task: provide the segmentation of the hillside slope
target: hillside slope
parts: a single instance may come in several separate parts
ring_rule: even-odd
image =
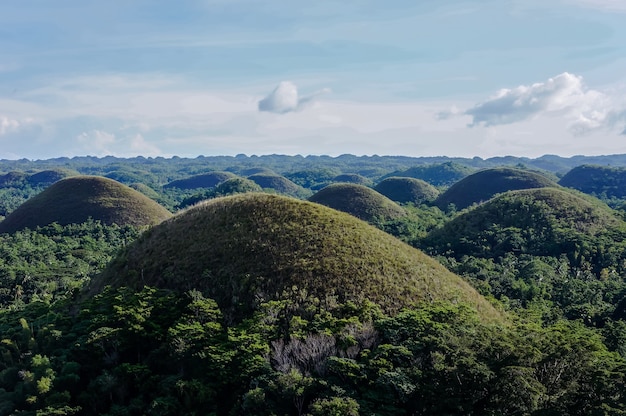
[[[94,294],[106,285],[126,285],[137,288],[147,285],[179,291],[196,289],[215,299],[227,316],[236,320],[250,315],[260,303],[274,300],[291,301],[294,308],[304,309],[308,308],[332,310],[351,300],[357,303],[368,300],[378,303],[386,312],[395,312],[414,303],[442,300],[468,303],[474,306],[485,319],[499,319],[499,314],[461,278],[451,273],[432,258],[356,218],[320,205],[287,197],[264,194],[243,194],[212,200],[199,204],[148,230],[100,275],[92,283],[88,293]]]
[[[488,200],[497,194],[514,190],[540,188],[557,186],[557,184],[548,178],[538,173],[530,171],[505,167],[499,168],[487,169],[474,173],[455,183],[445,192],[438,197],[435,203],[439,208],[444,209],[453,204],[459,210],[463,209],[475,203],[480,203]]]
[[[402,217],[406,214],[405,210],[393,201],[374,190],[368,187],[362,185],[347,183],[338,183],[326,186],[309,198],[309,201],[321,204],[337,210],[345,212],[350,214],[365,221],[374,222],[381,220],[396,219]]]
[[[574,168],[561,178],[559,182],[560,185],[578,190],[587,194],[595,195],[610,198],[622,198],[626,197],[626,168],[620,168],[605,166],[583,165]]]
[[[425,202],[434,200],[439,195],[439,191],[435,187],[424,181],[419,179],[408,177],[389,177],[378,183],[374,188],[378,192],[396,202],[403,203],[412,203],[418,205]]]
[[[481,205],[462,214],[429,235],[424,244],[439,253],[447,253],[458,258],[467,255],[492,258],[496,258],[510,252],[557,257],[563,254],[568,256],[573,264],[579,264],[583,259],[590,260],[594,263],[608,261],[610,248],[617,249],[616,242],[623,241],[626,236],[626,223],[616,216],[610,208],[596,200],[582,197],[558,188],[541,188],[507,192]]]
[[[26,228],[34,229],[39,226],[44,226],[54,222],[64,225],[72,223],[81,223],[90,218],[101,221],[106,224],[131,225],[139,226],[155,224],[171,216],[170,212],[160,205],[134,189],[108,178],[89,176],[75,176],[58,181],[39,194],[26,201],[10,214],[0,224],[0,233],[9,233]]]

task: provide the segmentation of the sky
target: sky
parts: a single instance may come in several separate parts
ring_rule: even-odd
[[[305,2],[278,0],[3,0],[0,6],[0,159],[39,159],[80,156],[149,157],[288,154],[337,156],[342,154],[469,157],[518,156],[522,157],[626,154],[626,0],[390,0],[322,0]]]

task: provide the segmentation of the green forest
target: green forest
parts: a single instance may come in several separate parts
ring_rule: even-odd
[[[365,156],[239,156],[234,157],[154,158],[79,157],[44,160],[0,160],[0,415],[310,415],[626,415],[626,192],[626,156],[468,159]]]

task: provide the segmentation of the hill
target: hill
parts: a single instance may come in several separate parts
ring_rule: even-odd
[[[99,220],[106,224],[130,225],[143,226],[157,223],[171,216],[170,212],[149,198],[129,187],[108,178],[89,176],[74,176],[55,183],[37,195],[29,199],[8,215],[4,221],[0,222],[0,233],[9,233],[26,228],[34,229],[39,226],[43,226],[56,222],[62,225],[86,222],[89,218]]]
[[[476,169],[456,162],[447,162],[443,163],[439,163],[420,165],[409,168],[405,170],[396,171],[384,176],[383,179],[394,176],[407,177],[411,177],[423,180],[428,183],[435,186],[449,186],[474,172]]]
[[[60,180],[68,177],[80,175],[77,171],[66,169],[59,168],[57,169],[50,169],[38,172],[29,176],[28,179],[28,183],[32,186],[48,186]]]
[[[605,198],[616,198],[620,199],[626,197],[626,168],[623,167],[619,168],[606,166],[588,165],[583,165],[574,168],[564,175],[559,182],[560,185],[578,190],[585,193]]]
[[[255,183],[262,188],[272,190],[280,194],[300,197],[306,195],[308,191],[285,177],[274,174],[259,173],[248,176],[249,180]]]
[[[454,204],[457,209],[461,210],[475,203],[480,203],[488,200],[497,194],[514,190],[527,189],[558,186],[555,182],[536,172],[512,168],[503,167],[501,168],[485,169],[472,174],[457,182],[437,198],[435,204],[442,209],[446,209],[450,204]]]
[[[540,188],[507,192],[483,204],[460,215],[440,228],[430,233],[425,243],[439,253],[447,253],[457,258],[466,255],[491,258],[496,258],[510,252],[520,254],[558,257],[566,254],[573,265],[580,265],[584,259],[599,267],[610,261],[610,257],[619,253],[610,253],[611,249],[621,250],[615,242],[624,241],[626,234],[626,224],[614,214],[612,210],[597,200],[576,195],[563,189],[553,188]]]
[[[18,171],[12,171],[0,176],[0,188],[15,187],[22,187],[27,180],[29,175],[24,172]]]
[[[203,174],[195,175],[188,178],[176,180],[164,185],[164,188],[193,189],[200,188],[212,188],[229,179],[236,177],[238,176],[230,172],[216,171]]]
[[[425,202],[429,202],[435,199],[439,195],[439,191],[433,186],[422,180],[409,177],[389,177],[378,183],[374,188],[378,192],[387,197],[393,201],[401,203],[412,203],[418,205]]]
[[[309,198],[309,201],[324,205],[340,211],[346,212],[365,221],[372,222],[376,222],[380,220],[396,219],[406,215],[405,210],[393,201],[372,189],[362,185],[342,183],[344,184],[332,184],[322,189]]]
[[[372,183],[372,181],[362,175],[353,173],[346,174],[341,174],[336,176],[332,178],[332,182],[343,183],[351,183],[358,184],[366,186],[370,186]]]
[[[199,204],[148,230],[99,276],[92,283],[88,293],[96,293],[106,285],[118,286],[125,285],[138,288],[148,285],[180,292],[196,289],[216,300],[222,311],[235,320],[248,316],[263,302],[274,300],[290,301],[301,310],[311,307],[330,311],[349,301],[358,303],[368,300],[378,303],[386,312],[397,312],[403,307],[425,301],[430,302],[437,299],[472,304],[486,319],[494,319],[499,314],[462,279],[448,271],[433,259],[387,234],[351,216],[317,204],[281,196],[265,194],[243,194],[212,200]]]

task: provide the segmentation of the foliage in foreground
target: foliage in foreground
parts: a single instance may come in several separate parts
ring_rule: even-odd
[[[624,360],[607,349],[598,334],[578,323],[562,321],[547,327],[521,321],[507,326],[483,323],[469,307],[444,303],[425,304],[388,317],[374,303],[347,304],[333,315],[323,310],[311,311],[307,317],[289,315],[290,304],[270,301],[253,317],[233,326],[226,325],[217,303],[195,291],[180,295],[147,287],[138,292],[126,288],[110,289],[82,304],[73,314],[71,305],[59,303],[51,307],[35,301],[23,310],[0,313],[0,404],[0,415],[102,414],[111,415],[170,414],[223,415],[442,415],[453,414],[476,415],[566,415],[621,414],[626,410]]]

